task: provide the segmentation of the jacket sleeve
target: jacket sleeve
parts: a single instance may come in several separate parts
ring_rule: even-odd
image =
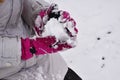
[[[41,9],[47,8],[51,5],[43,0],[38,0],[40,1],[36,0],[23,0],[23,6],[22,17],[25,23],[31,28],[33,28],[35,19],[38,13],[39,13]]]

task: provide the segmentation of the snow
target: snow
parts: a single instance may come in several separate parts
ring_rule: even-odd
[[[65,41],[69,39],[69,37],[67,33],[65,32],[63,24],[62,24],[56,19],[52,18],[51,20],[50,18],[50,22],[49,20],[45,26],[45,29],[43,33],[42,32],[42,37],[51,36],[49,35],[54,36],[55,36],[57,40]]]
[[[119,38],[120,32],[120,1],[118,0],[74,0],[45,0],[51,3],[53,3],[53,2],[58,4],[60,9],[70,12],[71,16],[76,20],[78,29],[79,29],[78,40],[78,42],[77,47],[60,53],[63,56],[67,63],[69,67],[70,67],[74,70],[81,76],[83,80],[120,80],[120,71],[119,66],[120,68],[120,36]]]

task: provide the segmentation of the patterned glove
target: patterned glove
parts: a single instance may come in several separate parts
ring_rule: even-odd
[[[54,10],[58,10],[58,8],[57,4],[53,4],[55,3],[51,4],[49,8],[43,9],[40,11],[35,21],[35,31],[37,34],[37,35],[41,36],[41,35],[44,30],[44,25],[48,22],[46,21],[50,20],[50,16],[48,15],[52,14],[53,9]],[[52,18],[52,17],[51,16],[51,18]]]
[[[68,49],[74,47],[76,44],[75,43],[78,31],[76,27],[76,23],[74,19],[70,17],[70,14],[66,11],[58,10],[58,6],[55,4],[51,4],[51,6],[50,7],[46,9],[42,9],[39,13],[35,21],[35,28],[34,28],[36,33],[39,37],[34,38],[36,39],[32,39],[26,38],[27,39],[22,39],[22,59],[26,59],[25,60],[30,58],[34,55],[32,54],[38,55],[43,54],[52,53],[66,49]],[[51,36],[43,37],[41,36],[45,29],[44,25],[48,22],[47,21],[51,19],[51,18],[55,18],[56,19],[62,24],[63,24],[63,28],[68,35],[69,35],[70,39],[66,41],[62,40],[57,40],[55,36]]]
[[[27,60],[33,57],[33,55],[39,56],[40,55],[49,54],[57,52],[65,49],[69,49],[73,47],[72,46],[67,44],[67,43],[62,44],[64,43],[58,43],[60,42],[56,43],[56,38],[53,36],[46,36],[48,37],[41,38],[31,39],[27,38],[25,39],[21,39],[22,43],[22,57],[21,55],[22,60]]]

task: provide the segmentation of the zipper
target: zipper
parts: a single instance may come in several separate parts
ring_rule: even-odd
[[[13,10],[13,0],[11,0],[11,9],[10,16],[6,24],[4,31],[5,31],[7,27],[12,16]]]

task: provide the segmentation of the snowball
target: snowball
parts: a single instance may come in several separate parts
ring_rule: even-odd
[[[49,20],[45,26],[45,30],[42,35],[42,37],[51,36],[55,36],[57,40],[65,41],[69,39],[69,37],[67,33],[65,31],[63,26],[65,26],[63,24],[58,22],[56,19],[53,18]]]

